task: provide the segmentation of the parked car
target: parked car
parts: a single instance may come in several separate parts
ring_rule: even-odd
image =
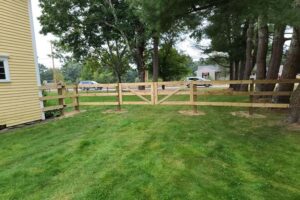
[[[188,77],[187,80],[188,82],[193,81],[201,81],[210,82],[210,80],[200,77]],[[206,84],[197,84],[197,86],[201,86],[210,87],[213,85],[209,83],[204,83]],[[186,86],[188,87],[191,85],[189,84]]]
[[[79,85],[79,89],[85,90],[87,91],[91,89],[97,90],[101,90],[104,88],[102,87],[97,87],[98,83],[94,81],[80,81]],[[90,87],[93,85],[95,85],[95,87]]]

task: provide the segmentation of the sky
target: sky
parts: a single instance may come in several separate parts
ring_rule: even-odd
[[[40,23],[39,22],[38,18],[41,14],[41,10],[39,6],[38,0],[31,0],[33,13],[34,23],[36,42],[37,46],[38,62],[45,65],[47,67],[52,67],[52,60],[50,56],[48,55],[51,55],[51,48],[50,41],[55,39],[55,37],[50,34],[46,36],[40,33],[41,28],[42,28]],[[197,61],[198,60],[202,57],[204,56],[199,49],[198,49],[194,47],[196,43],[196,42],[187,35],[185,37],[184,35],[184,40],[176,45],[176,48],[186,54],[193,58],[193,60]],[[57,67],[61,67],[61,62],[60,64],[59,60],[55,60],[55,66]],[[204,40],[204,41],[200,44],[205,45],[209,42]]]

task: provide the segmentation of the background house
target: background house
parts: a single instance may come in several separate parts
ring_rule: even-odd
[[[39,93],[38,86],[40,81],[36,58],[35,44],[31,10],[30,0],[21,0],[15,1],[9,0],[0,0],[1,15],[0,24],[0,109],[0,125],[5,126],[12,126],[25,123],[43,119],[44,117],[41,108],[41,104],[39,100]]]
[[[217,65],[202,65],[204,66],[199,66],[197,72],[196,71],[197,77],[200,77],[212,80],[225,80],[229,79],[229,73],[227,72],[228,70],[224,68]]]

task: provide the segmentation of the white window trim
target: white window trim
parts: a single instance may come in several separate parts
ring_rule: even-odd
[[[10,77],[9,64],[8,60],[8,56],[4,56],[0,55],[0,61],[3,61],[4,63],[4,68],[6,79],[4,80],[5,79],[0,79],[0,83],[4,83],[9,82],[11,81]]]

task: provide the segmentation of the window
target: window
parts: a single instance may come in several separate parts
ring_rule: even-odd
[[[189,78],[190,81],[198,81],[200,79],[196,78]]]
[[[8,58],[6,57],[1,57],[0,55],[0,82],[6,82],[10,81],[9,68],[8,62]]]
[[[210,73],[208,72],[203,72],[202,74],[202,78],[208,79],[210,75]]]

